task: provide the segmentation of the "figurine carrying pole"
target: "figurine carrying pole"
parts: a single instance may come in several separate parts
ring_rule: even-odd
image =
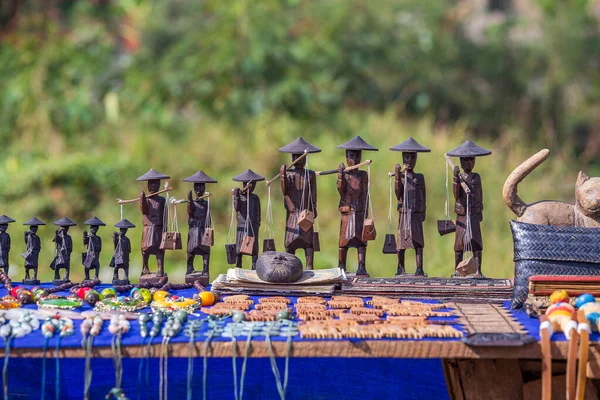
[[[396,276],[405,275],[405,255],[406,249],[414,248],[416,260],[415,276],[424,276],[423,259],[424,238],[423,231],[423,226],[426,216],[426,188],[424,175],[413,171],[417,161],[418,152],[430,152],[429,148],[421,145],[411,137],[398,145],[390,148],[391,151],[402,151],[403,165],[396,164],[394,173],[395,179],[394,189],[398,203],[399,218],[398,229],[398,241],[397,246],[398,264]]]
[[[114,232],[113,237],[114,253],[109,266],[114,269],[112,283],[114,286],[119,285],[130,285],[129,276],[129,268],[131,248],[130,240],[126,235],[129,228],[135,228],[135,225],[126,219],[123,219],[113,226],[119,228],[119,232]],[[119,279],[119,270],[122,269],[124,273],[124,279]]]
[[[85,283],[90,281],[90,270],[95,269],[94,279],[99,280],[99,273],[100,265],[99,258],[102,247],[102,239],[97,234],[98,230],[100,226],[105,226],[105,223],[100,220],[96,217],[93,218],[83,223],[86,225],[90,225],[90,232],[84,231],[83,234],[83,243],[87,248],[86,252],[82,254],[82,263],[84,267],[85,277],[83,282]]]
[[[265,179],[265,178],[249,169],[232,179],[243,184],[243,189],[237,188],[233,189],[233,207],[237,215],[236,252],[236,268],[242,268],[242,259],[243,255],[250,255],[252,258],[252,269],[256,269],[256,261],[258,257],[258,239],[261,220],[261,210],[260,199],[257,195],[253,193],[257,182]]]
[[[59,226],[59,229],[55,231],[53,241],[55,244],[55,257],[50,266],[51,269],[55,271],[53,285],[58,286],[70,282],[69,276],[70,272],[71,255],[73,248],[72,239],[68,232],[70,226],[76,226],[76,223],[65,217],[54,222],[55,225]],[[59,274],[60,269],[65,269],[65,275],[61,279]]]
[[[8,224],[15,222],[15,220],[3,214],[0,218],[0,266],[4,271],[4,273],[8,275],[9,269],[9,256],[11,245],[11,241],[10,236],[7,232]]]
[[[41,250],[41,240],[39,236],[37,236],[38,227],[42,225],[46,225],[44,222],[35,217],[34,217],[22,225],[29,226],[29,230],[24,232],[24,238],[26,245],[26,251],[20,255],[25,259],[25,277],[23,280],[23,284],[30,285],[39,285],[40,282],[37,277],[39,262],[39,254]],[[30,275],[30,270],[33,270],[33,279]]]
[[[314,266],[314,246],[315,236],[313,224],[314,219],[318,217],[317,210],[317,196],[316,175],[314,171],[305,168],[307,161],[307,154],[320,152],[322,150],[307,142],[301,136],[291,143],[279,149],[280,152],[292,154],[292,163],[288,166],[282,165],[280,169],[281,183],[281,189],[284,196],[284,205],[286,212],[286,228],[284,242],[287,253],[294,254],[299,249],[304,249],[305,253],[307,270],[312,270]]]
[[[367,172],[351,167],[357,167],[361,165],[362,151],[375,151],[379,150],[364,141],[359,135],[351,140],[336,147],[346,150],[346,161],[350,170],[347,169],[344,163],[340,163],[338,170],[337,190],[340,196],[339,209],[341,217],[339,240],[339,268],[346,270],[346,265],[348,249],[352,247],[357,248],[358,258],[358,268],[356,272],[356,276],[369,276],[366,267],[366,257],[367,241],[369,237],[365,236],[364,228],[369,206],[369,177]],[[374,226],[367,226],[368,232],[374,239]]]

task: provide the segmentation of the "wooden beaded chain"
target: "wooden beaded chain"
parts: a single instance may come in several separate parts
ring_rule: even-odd
[[[82,335],[82,347],[85,351],[84,399],[89,400],[89,391],[91,384],[92,377],[91,362],[91,358],[94,338],[98,336],[102,328],[103,320],[98,314],[86,316],[80,327],[80,331]]]
[[[4,363],[2,371],[3,380],[4,398],[6,400],[8,399],[8,368],[11,340],[14,339],[23,337],[36,330],[39,329],[39,321],[31,311],[21,311],[16,319],[11,319],[8,324],[3,325],[6,320],[4,316],[0,316],[0,324],[3,324],[0,328],[0,334],[5,342],[5,354]]]

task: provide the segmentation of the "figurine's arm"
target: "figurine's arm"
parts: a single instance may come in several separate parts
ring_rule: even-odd
[[[420,176],[420,177],[423,194],[423,221],[425,221],[426,217],[426,209],[427,205],[426,198],[426,185],[425,180],[423,175]]]
[[[479,221],[482,222],[483,220],[483,208],[484,210],[483,203],[483,192],[481,179],[478,173],[476,176],[478,191],[479,193],[477,194],[479,199],[480,199],[481,205],[481,210],[479,218]]]
[[[345,167],[344,163],[340,163],[339,168],[338,166],[338,171],[337,188],[340,195],[342,197],[345,193],[345,186],[346,184],[344,174],[345,176]]]
[[[97,242],[97,247],[95,249],[96,254],[100,253],[102,249],[102,240],[99,236]]]
[[[11,247],[11,240],[10,235],[7,234],[7,250],[10,251]]]
[[[89,236],[87,231],[84,231],[83,234],[83,244],[85,245],[89,245]]]
[[[113,245],[116,247],[118,243],[118,234],[117,232],[113,232]]]
[[[144,192],[142,191],[140,195],[140,208],[143,215],[147,215],[148,213],[148,205],[146,200],[146,196]]]
[[[195,207],[193,207],[193,197],[191,189],[188,193],[187,200],[187,212],[189,216],[190,217],[194,217],[194,211]]]
[[[455,200],[459,200],[460,198],[462,188],[461,188],[460,184],[459,175],[460,171],[459,167],[455,166],[454,170],[453,179],[453,186],[452,188],[455,199]]]
[[[401,172],[401,168],[400,164],[396,164],[395,169],[395,193],[397,200],[401,200],[403,199],[404,191],[404,184],[402,180]]]
[[[313,208],[314,218],[318,218],[317,205],[317,193],[316,174],[312,171],[311,170],[309,174],[310,180],[310,185]]]
[[[72,244],[72,240],[70,240],[70,237],[67,237],[62,240],[65,240],[65,246],[67,249],[69,253],[71,253],[73,248]]]
[[[288,191],[287,184],[287,166],[283,164],[280,168],[281,180],[280,178],[281,189],[284,196],[286,196]]]
[[[235,211],[238,212],[240,211],[240,190],[239,188],[235,188],[233,191],[233,206]]]

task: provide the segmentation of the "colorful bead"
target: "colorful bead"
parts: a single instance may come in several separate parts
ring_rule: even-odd
[[[115,289],[113,288],[104,288],[100,293],[100,300],[104,300],[104,299],[113,297],[117,297],[117,293]]]
[[[91,288],[89,287],[81,287],[77,289],[75,293],[80,299],[85,299],[85,296],[87,292],[91,290]]]

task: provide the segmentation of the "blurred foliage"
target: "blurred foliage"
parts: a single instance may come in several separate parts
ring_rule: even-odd
[[[510,170],[541,146],[553,148],[554,156],[518,188],[526,201],[548,198],[571,200],[577,167],[598,173],[597,157],[600,152],[600,121],[596,114],[600,94],[598,0],[558,2],[548,0],[504,1],[509,6],[500,12],[487,9],[485,0],[452,1],[276,0],[165,0],[54,0],[41,3],[33,0],[4,0],[0,5],[0,159],[2,211],[22,222],[35,214],[49,222],[66,215],[80,223],[95,214],[112,226],[121,217],[114,198],[135,198],[143,188],[134,179],[152,167],[172,176],[173,194],[182,199],[190,188],[180,180],[201,168],[219,179],[213,200],[217,229],[212,266],[213,276],[226,270],[223,247],[229,222],[231,177],[249,167],[264,175],[276,175],[279,165],[288,160],[276,149],[301,135],[324,150],[309,159],[313,169],[333,169],[345,157],[335,146],[358,133],[382,150],[373,156],[373,187],[379,239],[369,247],[368,266],[374,276],[391,276],[395,270],[396,258],[381,254],[388,199],[388,183],[386,174],[401,157],[386,150],[411,135],[433,150],[420,158],[417,169],[426,175],[429,195],[425,265],[431,275],[449,275],[452,270],[452,238],[438,236],[434,220],[443,218],[445,193],[443,153],[468,137],[494,149],[494,155],[477,161],[486,191],[484,272],[491,276],[511,276],[511,241],[507,220],[513,217],[501,201],[500,187]],[[317,267],[337,266],[338,201],[335,182],[325,176],[319,180],[319,211],[323,251],[317,255]],[[284,218],[280,192],[273,192],[278,249],[282,249]],[[40,229],[43,240],[42,264],[52,259],[51,226]],[[13,224],[12,264],[21,266],[21,231]],[[131,238],[139,236],[141,221],[136,205],[125,205],[123,213],[139,227],[130,231]],[[184,253],[167,254],[168,271],[181,276]],[[134,248],[132,277],[139,273],[139,248]],[[72,230],[75,244],[80,244],[81,227]],[[110,245],[104,247],[103,266],[110,260]],[[109,244],[109,227],[99,231]],[[266,209],[266,191],[258,186]],[[184,209],[180,207],[180,226],[184,226]],[[111,273],[105,266],[103,276],[108,280]],[[21,275],[20,267],[10,274]]]

